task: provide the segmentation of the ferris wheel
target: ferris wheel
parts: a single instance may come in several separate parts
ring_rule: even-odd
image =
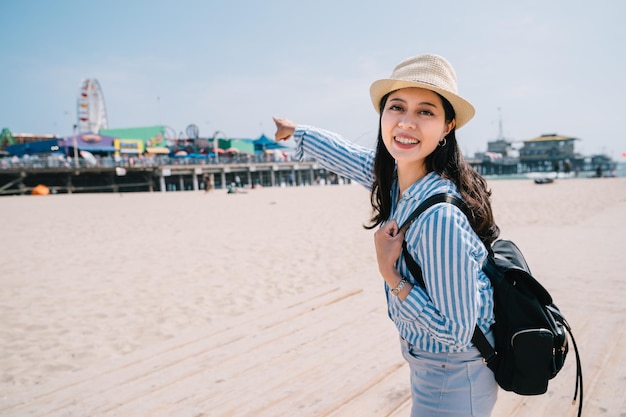
[[[172,127],[168,126],[164,126],[164,134],[166,141],[167,146],[175,146],[177,138],[177,136],[176,132]]]
[[[98,133],[100,129],[107,129],[107,119],[104,98],[100,85],[96,79],[84,79],[81,83],[77,101],[77,118],[79,131],[82,133],[92,132],[93,133]]]

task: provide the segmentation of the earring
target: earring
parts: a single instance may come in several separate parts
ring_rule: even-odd
[[[442,141],[439,142],[439,146],[441,147],[445,147],[447,143],[447,138],[444,137]]]

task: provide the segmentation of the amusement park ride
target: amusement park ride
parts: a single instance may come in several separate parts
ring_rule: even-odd
[[[99,82],[95,79],[84,79],[81,82],[77,100],[77,117],[73,135],[85,133],[99,133],[99,130],[108,128],[105,103],[103,94]],[[31,135],[32,137],[23,138],[19,141],[11,133],[8,128],[4,128],[0,134],[0,150],[13,144],[41,140],[42,135]]]
[[[108,128],[108,122],[105,101],[102,89],[97,79],[85,79],[81,82],[77,100],[77,114],[76,133],[93,133],[98,134],[100,130]],[[168,126],[163,126],[164,130],[164,135],[168,144],[173,146],[178,138],[175,130]],[[196,125],[189,125],[187,131],[188,136],[195,135],[196,139],[199,133]]]
[[[99,82],[95,79],[84,79],[81,84],[77,101],[77,122],[79,133],[97,133],[102,129],[107,129],[107,120],[105,103],[103,94]]]

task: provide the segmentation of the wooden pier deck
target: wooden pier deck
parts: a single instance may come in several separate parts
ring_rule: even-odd
[[[155,417],[309,416],[324,417],[384,416],[391,417],[409,416],[410,406],[408,369],[400,354],[396,331],[387,319],[381,293],[375,289],[329,287],[318,289],[285,302],[232,319],[217,326],[213,325],[203,333],[187,334],[110,362],[97,368],[89,368],[31,392],[4,393],[0,405],[0,416],[62,417],[111,416]],[[618,415],[603,412],[602,395],[621,396],[621,385],[606,383],[623,379],[622,365],[626,362],[626,334],[621,321],[611,316],[619,311],[606,311],[604,324],[599,326],[589,317],[576,332],[579,344],[590,348],[591,355],[585,355],[586,397],[594,396],[595,400],[586,404],[587,415]],[[570,405],[574,384],[574,358],[573,353],[562,373],[552,382],[548,394],[536,397],[522,397],[501,391],[493,416],[575,416],[576,406]],[[593,346],[601,343],[606,349]]]
[[[25,392],[13,394],[0,408],[1,416],[281,416],[286,415],[321,416],[392,415],[405,409],[409,400],[406,369],[399,353],[396,333],[386,318],[379,294],[369,294],[362,289],[325,288],[263,311],[237,317],[221,326],[213,326],[204,334],[190,334],[133,355],[113,361],[98,369],[90,369],[38,391],[35,397]],[[368,337],[350,340],[356,329],[361,329]]]
[[[69,166],[49,166],[44,164],[0,169],[0,195],[29,194],[36,185],[43,184],[56,193],[151,191],[172,191],[201,190],[206,176],[213,176],[215,188],[224,189],[239,178],[241,185],[249,187],[259,185],[265,187],[287,185],[313,185],[320,178],[327,182],[337,177],[321,168],[316,162],[310,161],[227,163],[199,163],[182,160],[166,164],[151,164],[145,161],[141,164],[117,166],[113,165],[83,166],[76,168]]]

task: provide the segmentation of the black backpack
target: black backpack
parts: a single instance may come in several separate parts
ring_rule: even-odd
[[[496,381],[502,389],[524,395],[538,395],[547,392],[548,381],[556,376],[563,366],[569,349],[567,331],[575,351],[577,365],[576,384],[574,399],[575,403],[580,389],[578,416],[581,415],[583,403],[583,387],[582,370],[579,353],[570,327],[549,293],[533,276],[520,250],[513,242],[506,240],[497,240],[489,249],[489,255],[482,269],[490,279],[494,292],[494,306],[495,322],[492,328],[495,338],[495,348],[493,348],[477,325],[474,330],[472,341],[483,356],[483,360],[494,373]],[[419,205],[400,228],[406,230],[419,215],[434,204],[449,203],[458,207],[465,213],[466,207],[462,200],[454,196],[445,193],[432,196]],[[420,267],[409,253],[405,241],[403,245],[403,255],[408,268],[416,281],[425,289],[425,285]]]

